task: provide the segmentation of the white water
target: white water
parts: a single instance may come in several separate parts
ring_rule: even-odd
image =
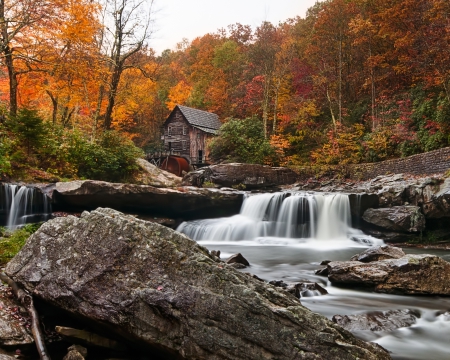
[[[38,189],[24,186],[7,184],[3,184],[0,193],[0,198],[1,208],[6,215],[6,227],[9,229],[15,229],[29,222],[36,222],[46,220],[51,216],[51,206],[47,196],[40,192]]]
[[[351,227],[350,203],[347,195],[337,193],[333,194],[307,193],[297,192],[299,193],[286,193],[260,194],[247,197],[244,201],[239,215],[226,218],[191,221],[182,223],[177,230],[200,242],[219,241],[232,242],[241,241],[276,245],[288,243],[292,245],[305,246],[311,245],[328,248],[332,246],[356,246],[355,242],[364,245],[380,244],[382,241],[365,235],[361,232]]]
[[[267,281],[282,280],[288,283],[305,282],[316,282],[322,285],[330,294],[322,296],[301,297],[302,304],[314,311],[330,318],[335,314],[346,315],[398,309],[408,309],[420,311],[421,316],[413,326],[389,332],[377,332],[365,331],[355,332],[355,335],[368,341],[377,342],[391,352],[392,357],[397,360],[450,359],[450,316],[439,315],[439,311],[450,310],[450,298],[431,296],[407,296],[380,294],[354,289],[345,289],[334,286],[324,277],[315,275],[315,270],[324,267],[319,265],[322,260],[344,261],[361,252],[361,248],[383,243],[382,241],[365,235],[360,231],[351,228],[351,221],[348,198],[343,194],[283,193],[250,196],[246,199],[239,215],[228,218],[193,221],[181,224],[178,229],[211,250],[221,250],[222,260],[240,251],[252,265],[248,271]],[[411,249],[406,252],[421,253],[434,253],[450,262],[450,252]]]

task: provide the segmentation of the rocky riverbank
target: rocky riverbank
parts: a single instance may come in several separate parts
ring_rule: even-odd
[[[127,347],[144,349],[163,358],[210,359],[309,359],[317,358],[364,359],[390,359],[389,354],[381,347],[357,339],[334,323],[302,306],[298,298],[287,292],[236,270],[187,237],[160,225],[143,221],[110,209],[98,209],[91,212],[84,212],[80,218],[69,216],[50,220],[38,230],[6,268],[7,274],[38,298],[70,313],[108,334],[120,339]]]
[[[54,211],[76,211],[91,210],[101,206],[136,214],[143,214],[147,217],[163,217],[172,219],[169,223],[177,224],[182,220],[222,217],[237,214],[246,195],[256,191],[284,191],[289,193],[301,191],[308,191],[348,194],[353,221],[353,226],[361,228],[364,232],[391,243],[435,243],[450,239],[450,231],[446,225],[447,220],[450,216],[450,179],[438,174],[433,176],[421,177],[401,174],[382,176],[363,182],[335,179],[320,181],[312,178],[298,183],[298,175],[289,169],[247,164],[223,164],[203,168],[187,174],[183,180],[183,186],[179,186],[180,181],[160,172],[155,173],[148,169],[146,183],[151,185],[121,184],[90,180],[66,182],[47,185],[34,185],[50,197]],[[154,180],[148,180],[153,176]]]

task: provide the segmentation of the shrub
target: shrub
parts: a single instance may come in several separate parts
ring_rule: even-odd
[[[16,135],[22,146],[26,151],[27,155],[30,156],[32,151],[37,151],[41,146],[47,134],[47,129],[44,125],[44,121],[38,114],[37,110],[33,110],[24,108],[19,110],[17,116],[10,119],[9,124],[10,128]]]
[[[0,232],[4,236],[8,236],[3,238],[0,237],[0,264],[5,264],[15,256],[23,246],[26,242],[30,235],[37,231],[42,224],[43,223],[37,223],[35,224],[28,224],[21,228],[16,230],[10,234],[3,229]]]
[[[4,126],[0,123],[0,179],[5,176],[11,175],[11,168],[10,155],[13,145],[13,141],[10,137]]]
[[[115,131],[106,131],[94,142],[90,142],[79,133],[73,132],[68,140],[67,148],[68,154],[68,161],[76,167],[78,176],[91,179],[110,181],[117,181],[125,179],[138,169],[136,162],[137,158],[143,155],[142,150],[136,147],[132,141]]]
[[[264,138],[263,124],[257,117],[252,117],[241,120],[239,119],[229,119],[219,130],[218,137],[212,139],[209,145],[211,158],[215,161],[237,162],[259,164],[264,164],[266,159],[272,156],[273,150],[268,140]]]

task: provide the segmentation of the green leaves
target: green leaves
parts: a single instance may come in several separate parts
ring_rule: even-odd
[[[211,141],[210,145],[211,155],[212,159],[216,161],[239,162],[246,163],[263,164],[268,157],[272,155],[273,151],[268,140],[264,138],[263,123],[256,117],[252,117],[241,120],[237,119],[231,119],[222,126],[219,131],[219,136]]]
[[[124,179],[133,173],[133,171],[137,170],[136,159],[143,155],[142,150],[136,147],[132,141],[115,131],[106,131],[98,138],[96,142],[90,142],[79,133],[73,132],[69,140],[70,144],[68,148],[68,161],[76,166],[78,170],[78,176],[91,179],[110,181],[119,181]]]

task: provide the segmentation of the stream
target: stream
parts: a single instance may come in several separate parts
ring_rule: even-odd
[[[450,298],[434,296],[404,296],[374,293],[367,290],[350,289],[333,286],[327,278],[315,275],[314,271],[323,267],[319,264],[324,260],[345,261],[370,246],[384,244],[381,240],[365,235],[359,230],[351,228],[350,206],[346,194],[279,193],[249,196],[244,202],[240,214],[229,218],[199,220],[182,223],[177,230],[183,232],[210,250],[221,250],[221,259],[226,259],[234,253],[242,253],[252,266],[242,271],[250,272],[267,281],[282,280],[287,283],[304,282],[317,282],[328,291],[327,295],[301,298],[302,305],[331,319],[335,314],[346,315],[398,309],[413,309],[419,311],[421,315],[414,325],[389,332],[358,331],[353,333],[364,340],[376,342],[390,351],[393,359],[427,359],[440,360],[449,359],[450,318],[439,313],[450,309]],[[432,253],[450,262],[450,252],[437,250],[405,249],[405,253]]]
[[[331,319],[335,314],[348,315],[379,311],[402,309],[416,310],[420,315],[415,324],[389,332],[355,331],[356,336],[365,340],[376,342],[391,352],[393,359],[401,360],[412,359],[425,359],[442,360],[450,358],[448,353],[450,337],[450,314],[441,314],[450,309],[450,297],[426,296],[405,296],[374,293],[368,290],[352,289],[333,286],[326,277],[314,275],[316,270],[324,267],[320,264],[323,260],[344,261],[372,246],[383,244],[382,240],[366,235],[361,231],[351,227],[352,221],[348,196],[340,193],[329,194],[308,192],[281,192],[277,193],[250,195],[246,197],[239,214],[228,218],[197,220],[182,223],[177,230],[184,233],[210,250],[220,250],[222,260],[241,252],[252,266],[242,271],[250,272],[267,281],[282,280],[287,283],[308,282],[317,282],[328,291],[327,295],[307,297],[302,297],[301,301],[304,306]],[[45,196],[35,189],[22,186],[4,184],[0,189],[0,217],[11,230],[27,223],[46,220],[51,217],[51,205]],[[437,255],[450,262],[450,252],[442,250],[409,249],[403,249],[407,253],[428,253]]]

